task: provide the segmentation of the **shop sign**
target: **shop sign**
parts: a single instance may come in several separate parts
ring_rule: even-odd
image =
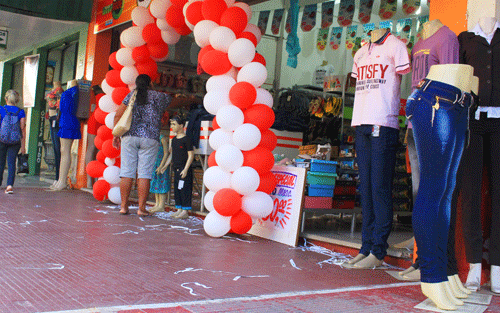
[[[122,24],[131,20],[131,13],[134,8],[138,6],[149,7],[151,0],[98,0],[96,15],[96,23],[94,27],[94,33],[97,33],[115,26]]]
[[[299,229],[305,182],[306,171],[304,168],[275,166],[272,171],[277,180],[277,185],[271,196],[274,203],[274,207],[272,213],[267,217],[257,220],[249,232],[251,234],[292,246],[296,246],[298,241]]]
[[[7,30],[0,30],[0,49],[5,49],[7,48],[8,32]]]

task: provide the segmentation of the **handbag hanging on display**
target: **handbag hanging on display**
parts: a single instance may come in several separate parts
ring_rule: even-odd
[[[136,89],[131,97],[129,104],[120,119],[117,123],[113,128],[112,134],[116,137],[120,137],[122,136],[130,129],[132,120],[132,113],[135,102],[137,91]]]

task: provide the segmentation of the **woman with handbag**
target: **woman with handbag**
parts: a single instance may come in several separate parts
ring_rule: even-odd
[[[161,118],[171,102],[171,97],[164,93],[151,90],[151,80],[148,75],[142,74],[136,78],[136,89],[130,92],[123,100],[123,105],[119,106],[114,119],[115,126],[113,130],[113,147],[121,149],[121,170],[120,177],[121,205],[120,214],[129,214],[128,201],[134,179],[137,173],[139,205],[138,216],[148,216],[152,214],[146,210],[146,202],[149,195],[150,181],[154,170],[154,166],[160,143]]]

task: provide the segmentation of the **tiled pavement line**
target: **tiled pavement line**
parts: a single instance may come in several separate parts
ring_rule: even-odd
[[[345,292],[350,292],[405,287],[419,285],[421,282],[405,282],[403,283],[386,284],[367,286],[357,286],[344,288],[320,290],[309,291],[289,292],[256,296],[206,300],[168,303],[149,304],[137,305],[131,305],[107,307],[59,311],[43,312],[46,313],[107,313],[118,312],[122,313],[131,312],[138,312],[138,310],[147,309],[159,309],[176,308],[197,305],[225,303],[245,301],[256,301],[274,299],[315,295],[324,295]]]

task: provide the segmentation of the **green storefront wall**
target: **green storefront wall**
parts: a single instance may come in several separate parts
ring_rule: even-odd
[[[29,175],[39,175],[42,155],[43,143],[44,124],[46,104],[44,97],[45,93],[45,76],[47,65],[48,56],[50,49],[57,47],[65,43],[79,40],[76,70],[76,78],[79,79],[83,77],[85,60],[86,49],[88,29],[88,24],[83,27],[79,27],[64,33],[47,41],[40,43],[37,48],[24,50],[15,55],[4,61],[2,79],[1,94],[4,95],[6,91],[12,88],[13,65],[17,62],[22,61],[26,55],[40,54],[35,97],[35,103],[34,107],[28,110],[29,117],[27,121],[29,124],[29,137],[27,149],[29,156]],[[1,97],[1,105],[5,104],[4,97]]]
[[[90,22],[93,2],[88,0],[14,0],[16,1],[8,0],[0,0],[0,10],[9,12],[38,17],[51,19],[71,21]]]

